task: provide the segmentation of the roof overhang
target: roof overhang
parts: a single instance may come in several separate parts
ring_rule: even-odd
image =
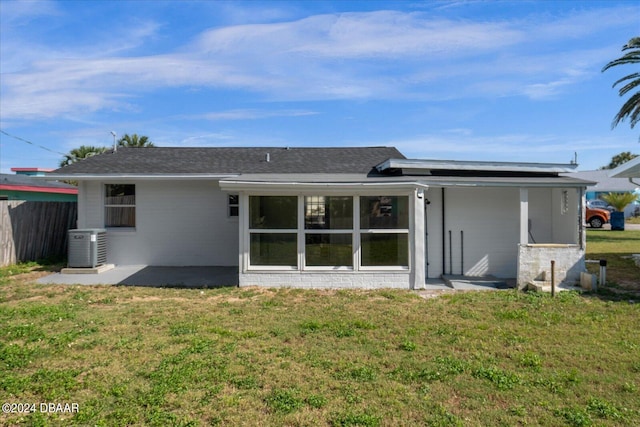
[[[221,189],[227,191],[298,191],[302,190],[342,192],[381,189],[409,190],[417,187],[428,188],[426,184],[410,179],[399,177],[380,177],[370,178],[364,175],[352,174],[337,175],[333,174],[285,174],[279,175],[257,174],[243,175],[236,178],[221,179],[219,183]]]
[[[620,165],[614,169],[609,172],[609,177],[616,178],[640,178],[640,156],[639,156],[631,160]]]
[[[561,176],[539,177],[486,177],[464,176],[403,176],[348,174],[196,174],[95,174],[88,175],[72,174],[67,175],[50,174],[44,177],[34,177],[35,179],[52,180],[97,181],[111,182],[164,181],[178,181],[201,180],[218,181],[221,189],[229,191],[256,190],[260,189],[279,190],[329,189],[334,190],[361,190],[365,188],[407,189],[418,187],[426,188],[434,186],[439,187],[515,187],[522,188],[533,187],[564,188],[573,187],[580,188],[595,184],[594,182]]]
[[[242,175],[238,177],[220,180],[219,185],[222,190],[231,191],[312,190],[324,189],[334,191],[376,189],[400,189],[440,187],[497,187],[530,188],[538,187],[551,188],[585,188],[594,182],[566,177],[515,178],[495,177],[457,177],[435,176],[416,177],[398,176],[381,176],[368,177],[356,175],[350,176],[331,175],[325,176],[312,175],[306,176],[304,174],[288,176],[286,174],[277,176],[261,175]]]
[[[526,173],[565,173],[574,172],[578,165],[574,164],[538,163],[506,162],[463,161],[443,160],[401,159],[389,159],[376,166],[376,169],[381,172],[388,170],[401,169],[406,173],[424,174],[429,175],[431,171],[440,170],[448,170],[486,172],[503,172]]]

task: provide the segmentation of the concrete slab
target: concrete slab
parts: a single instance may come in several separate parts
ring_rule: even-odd
[[[104,264],[97,267],[91,267],[83,268],[73,267],[63,268],[61,271],[62,274],[99,274],[112,269],[116,266],[113,264]]]
[[[114,269],[97,274],[71,274],[55,273],[41,278],[36,281],[42,284],[68,284],[91,285],[125,285],[155,287],[200,288],[209,288],[238,286],[238,267],[211,266],[181,267],[160,267],[141,265],[117,265]]]
[[[509,289],[513,288],[508,279],[499,279],[492,276],[473,277],[458,275],[444,275],[443,278],[446,284],[452,288],[458,290],[486,290]]]
[[[423,289],[426,290],[450,290],[454,289],[451,286],[447,285],[443,279],[427,279],[425,285]]]

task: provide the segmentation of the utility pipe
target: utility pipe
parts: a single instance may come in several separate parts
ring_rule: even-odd
[[[461,255],[461,275],[464,275],[464,234],[463,230],[460,231],[461,243],[460,249]]]

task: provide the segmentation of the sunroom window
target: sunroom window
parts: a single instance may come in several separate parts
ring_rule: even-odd
[[[332,266],[353,267],[353,196],[304,196],[305,226],[305,265],[313,267]]]
[[[297,267],[297,196],[249,196],[250,265],[269,266],[284,266]]]
[[[366,267],[395,266],[408,267],[408,226],[409,222],[408,205],[408,196],[362,196],[360,200],[360,236],[361,266]]]
[[[302,196],[249,196],[248,222],[249,228],[249,266],[258,268],[321,269],[399,268],[406,269],[409,265],[409,198],[405,196],[360,196],[306,195]]]

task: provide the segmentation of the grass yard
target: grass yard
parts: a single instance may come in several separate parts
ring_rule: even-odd
[[[607,289],[617,292],[622,291],[640,292],[640,267],[635,264],[629,254],[640,254],[640,230],[633,230],[615,231],[599,229],[587,229],[587,238],[586,258],[596,260],[607,259]],[[586,264],[589,271],[597,274],[599,270],[599,264]]]
[[[78,413],[0,413],[0,425],[96,425],[205,426],[209,425],[432,426],[595,425],[601,426],[640,425],[640,304],[563,292],[557,297],[512,291],[451,294],[426,300],[409,291],[322,291],[224,288],[205,290],[189,290],[119,287],[42,286],[31,283],[41,267],[32,264],[0,269],[0,401],[14,404],[47,402],[78,405]]]

